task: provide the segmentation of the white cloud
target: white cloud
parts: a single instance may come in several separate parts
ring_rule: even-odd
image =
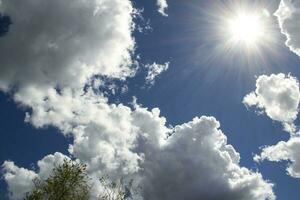
[[[36,173],[30,170],[29,170],[22,168],[17,167],[14,163],[14,162],[9,161],[5,161],[2,167],[4,174],[3,178],[6,182],[8,186],[9,194],[10,199],[16,200],[21,199],[24,197],[24,193],[25,194],[33,188],[33,184],[32,180],[38,177]]]
[[[70,145],[69,150],[74,156],[87,163],[90,163],[91,168],[98,170],[104,169],[108,171],[125,174],[137,172],[139,168],[139,162],[143,160],[143,155],[133,150],[136,148],[136,141],[141,134],[149,139],[148,142],[159,145],[169,130],[165,125],[166,119],[159,117],[159,109],[154,109],[150,112],[136,105],[135,111],[128,107],[123,105],[108,104],[106,99],[102,95],[97,95],[90,90],[86,92],[75,92],[69,89],[62,90],[60,94],[51,88],[47,94],[47,98],[39,97],[35,99],[45,99],[42,101],[37,101],[29,105],[32,109],[32,113],[27,113],[26,120],[38,128],[48,126],[58,127],[64,134],[71,134],[74,138],[74,143]],[[28,92],[29,95],[36,92]],[[28,95],[22,94],[23,97]]]
[[[39,170],[38,172],[38,176],[43,179],[48,178],[50,174],[54,168],[55,167],[61,165],[66,158],[66,160],[70,160],[71,159],[67,156],[62,154],[63,153],[56,152],[56,153],[45,156],[42,160],[38,161],[37,164]]]
[[[195,118],[189,122],[175,127],[173,134],[169,137],[164,146],[155,152],[148,151],[145,153],[144,174],[142,188],[144,188],[143,195],[145,199],[205,199],[209,200],[213,199],[248,200],[260,200],[275,199],[272,189],[272,185],[263,180],[261,174],[253,172],[239,165],[240,156],[230,144],[227,144],[227,138],[219,128],[220,124],[215,118],[204,116],[200,118]]]
[[[30,0],[20,2],[16,0],[3,0],[0,8],[0,12],[10,17],[12,21],[11,29],[6,36],[1,38],[0,55],[0,78],[1,82],[0,89],[7,90],[11,87],[18,85],[23,88],[32,85],[43,87],[51,85],[53,87],[82,87],[90,77],[96,74],[122,78],[128,76],[132,71],[130,64],[132,63],[131,54],[134,48],[135,43],[132,35],[134,10],[129,0],[120,1],[118,0],[75,0],[71,2],[64,0],[53,0],[49,1],[45,0],[40,1]]]
[[[287,127],[293,127],[293,121],[297,118],[299,101],[300,101],[300,97],[299,84],[297,79],[289,75],[279,74],[271,74],[270,76],[264,75],[258,77],[256,81],[256,90],[244,97],[243,103],[247,106],[255,106],[260,110],[264,112],[273,120],[281,122]]]
[[[275,145],[271,146],[264,147],[260,155],[255,155],[254,160],[258,162],[260,161],[267,160],[277,162],[284,161],[288,161],[289,163],[286,169],[289,175],[295,178],[300,178],[300,136],[295,136],[297,137],[291,137],[287,142],[283,141],[280,142]]]
[[[160,116],[160,110],[157,108],[150,110],[134,104],[134,109],[121,104],[109,104],[106,98],[87,85],[93,75],[105,75],[111,77],[124,78],[131,73],[131,53],[135,47],[132,33],[134,10],[129,0],[75,0],[71,3],[65,0],[41,1],[30,0],[26,1],[2,0],[0,12],[10,16],[13,23],[8,34],[1,39],[3,45],[0,46],[0,88],[4,91],[10,91],[16,102],[31,110],[26,114],[26,121],[38,128],[50,126],[57,127],[62,133],[71,135],[74,139],[69,148],[70,154],[86,164],[95,184],[94,194],[102,190],[97,178],[106,172],[113,176],[135,176],[142,184],[144,198],[166,197],[164,199],[181,199],[184,192],[196,198],[217,199],[271,200],[275,199],[272,189],[273,185],[264,180],[260,174],[239,166],[239,154],[227,142],[226,137],[219,128],[219,123],[212,117],[196,118],[191,122],[171,128],[166,125],[166,119]],[[7,162],[3,165],[4,175],[13,199],[19,198],[32,187],[31,179],[37,177],[46,178],[56,163],[61,163],[65,155],[58,153],[44,157],[38,164],[38,172],[17,167],[13,162]],[[167,69],[168,63],[162,66],[151,67],[148,79],[153,81],[156,76]],[[165,3],[159,4],[163,14],[166,7],[166,1],[160,1]],[[172,131],[172,136],[166,138]],[[164,187],[158,187],[164,182]]]
[[[133,123],[132,112],[130,108],[123,105],[108,104],[106,99],[102,96],[94,93],[90,89],[87,91],[72,90],[67,88],[61,90],[59,94],[56,90],[52,88],[46,91],[46,97],[41,92],[41,96],[36,95],[35,101],[26,105],[32,108],[32,112],[27,114],[26,120],[38,128],[48,126],[58,127],[64,134],[71,134],[74,138],[74,144],[70,145],[69,151],[81,160],[87,163],[92,163],[91,166],[97,170],[106,169],[106,170],[124,173],[134,172],[138,170],[138,163],[143,157],[132,151],[135,146],[134,143],[137,137],[137,128]],[[20,95],[25,98],[30,94],[39,94],[32,89],[25,94]],[[14,98],[18,101],[18,95]],[[124,167],[126,163],[126,168]]]
[[[57,127],[65,134],[72,134],[75,138],[74,146],[69,147],[75,152],[79,154],[78,145],[78,140],[93,137],[103,138],[103,143],[107,143],[106,147],[101,149],[102,154],[110,151],[112,156],[110,160],[102,161],[115,167],[126,159],[134,165],[140,158],[134,153],[128,153],[131,143],[135,136],[127,135],[131,132],[131,127],[120,126],[117,133],[109,135],[113,130],[114,123],[119,123],[118,115],[122,116],[129,112],[124,106],[109,105],[106,98],[93,92],[90,87],[87,92],[85,88],[93,75],[104,75],[110,77],[125,78],[132,73],[132,62],[131,54],[134,49],[135,42],[132,36],[133,26],[133,18],[136,13],[130,0],[75,0],[71,3],[65,0],[39,1],[32,0],[20,2],[13,0],[3,0],[0,8],[0,12],[10,16],[13,23],[8,34],[1,39],[3,44],[0,48],[0,83],[0,89],[7,91],[11,90],[15,101],[31,110],[26,115],[26,120],[38,128],[49,126]],[[121,144],[113,143],[113,137],[118,138]],[[103,131],[103,135],[97,136],[98,130]],[[124,136],[123,138],[116,134],[121,132]],[[122,133],[121,128],[127,130]],[[108,122],[105,126],[101,125]],[[109,131],[105,132],[106,127]]]
[[[94,74],[122,79],[134,73],[132,66],[133,61],[131,55],[135,47],[135,42],[132,34],[134,26],[133,19],[136,13],[130,0],[75,0],[71,2],[65,0],[41,1],[30,0],[20,2],[16,0],[3,0],[0,8],[0,12],[11,17],[13,23],[8,34],[1,38],[0,57],[0,90],[11,93],[15,101],[31,110],[26,115],[26,121],[38,128],[48,126],[58,127],[65,134],[71,134],[74,138],[74,143],[70,145],[70,152],[79,157],[89,165],[91,170],[98,165],[109,170],[118,170],[126,162],[127,171],[138,169],[137,162],[142,158],[136,153],[131,151],[136,134],[130,125],[126,127],[130,121],[125,118],[131,109],[121,105],[109,105],[106,98],[93,92],[90,87],[87,92],[85,88]],[[52,156],[48,156],[38,163],[40,167],[40,176],[45,177],[50,172],[51,165],[45,161],[51,162]],[[23,192],[7,178],[10,192],[19,195]],[[94,144],[95,151],[90,150],[89,144]],[[9,175],[10,171],[6,170],[5,176]],[[96,156],[95,152],[101,154]],[[118,124],[115,129],[114,124]]]
[[[60,153],[54,153],[56,154],[46,156],[42,160],[38,161],[38,169],[39,169],[38,173],[32,170],[21,168],[15,165],[14,162],[9,161],[5,161],[2,167],[4,171],[4,179],[8,185],[9,195],[10,199],[17,200],[22,199],[26,193],[30,191],[33,187],[33,180],[37,178],[47,178],[51,172],[54,167],[55,166],[59,166],[57,165],[62,164],[64,159],[69,159],[69,158]]]
[[[166,13],[166,9],[168,8],[167,0],[157,0],[158,12],[163,16],[167,17],[169,15]]]
[[[279,26],[280,24],[281,31],[287,38],[286,44],[290,49],[292,51],[298,55],[299,57],[300,55],[300,38],[299,34],[300,30],[300,3],[299,1],[291,0],[281,0],[278,10],[275,12],[275,16],[278,18]]]
[[[93,192],[95,197],[101,190],[101,185],[96,179],[108,171],[111,176],[118,175],[133,176],[140,181],[142,199],[181,199],[185,198],[192,199],[203,198],[207,199],[254,200],[271,200],[275,199],[272,189],[273,185],[263,179],[261,173],[253,172],[246,168],[239,165],[240,156],[231,145],[227,144],[227,138],[219,128],[219,123],[214,117],[206,117],[196,118],[186,124],[178,125],[172,130],[165,125],[166,119],[159,116],[159,108],[151,111],[137,106],[134,111],[124,107],[114,109],[126,109],[122,112],[114,113],[108,120],[99,124],[89,126],[90,130],[79,133],[80,137],[76,139],[70,152],[76,157],[87,164],[94,185]],[[37,175],[47,174],[52,168],[55,161],[63,159],[63,155],[50,155],[38,162],[39,170]],[[123,128],[123,132],[127,132],[126,127],[135,127],[132,133],[135,139],[127,144],[134,144],[134,148],[124,147],[123,141],[129,140],[117,130]],[[136,160],[135,155],[141,155],[142,159],[135,165],[130,159]],[[20,196],[19,191],[15,189],[11,183],[10,191]],[[120,123],[111,124],[112,116]],[[172,131],[172,135],[166,140],[166,135]],[[133,169],[129,166],[138,166]],[[113,134],[119,134],[119,138]],[[114,145],[120,145],[119,149]],[[123,161],[118,163],[119,158]]]
[[[145,68],[149,70],[148,71],[146,78],[146,82],[150,84],[154,84],[155,80],[155,78],[165,71],[168,70],[169,66],[169,64],[171,63],[167,62],[164,64],[156,64],[158,63],[149,64],[145,65]]]
[[[272,119],[283,123],[284,129],[291,134],[291,138],[287,142],[281,141],[272,146],[264,146],[260,155],[255,155],[254,160],[257,162],[267,160],[277,162],[284,161],[288,161],[287,171],[289,175],[296,178],[300,178],[300,159],[299,155],[300,151],[300,143],[299,132],[296,131],[296,126],[293,121],[297,118],[300,95],[299,88],[299,83],[297,79],[289,75],[279,74],[273,74],[269,76],[263,75],[259,76],[256,82],[256,90],[247,95],[244,99],[244,103],[248,106],[255,106],[263,111]]]

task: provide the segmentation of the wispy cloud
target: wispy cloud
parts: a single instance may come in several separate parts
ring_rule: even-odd
[[[158,64],[154,62],[153,64],[149,64],[145,65],[145,68],[148,70],[147,75],[145,79],[146,79],[146,83],[152,84],[152,86],[155,82],[156,77],[157,77],[162,73],[168,70],[169,66],[169,64],[171,63],[167,62],[163,64]]]
[[[169,15],[166,13],[166,9],[168,8],[167,0],[157,0],[158,12],[163,16],[167,17]]]

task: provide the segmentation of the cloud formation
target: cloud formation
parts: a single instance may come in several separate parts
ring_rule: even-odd
[[[99,75],[124,79],[132,73],[131,63],[134,62],[130,56],[134,48],[134,38],[132,38],[134,10],[129,0],[76,0],[71,3],[65,0],[41,1],[30,0],[21,2],[16,0],[2,0],[0,12],[11,17],[12,23],[8,33],[1,39],[0,52],[0,65],[2,66],[0,76],[0,89],[12,93],[15,101],[28,109],[25,120],[37,128],[50,126],[57,127],[63,134],[72,136],[73,140],[69,147],[69,156],[78,159],[86,164],[94,186],[92,193],[94,198],[101,192],[101,185],[98,178],[106,172],[112,177],[135,177],[144,189],[141,194],[143,199],[182,199],[184,194],[191,198],[243,200],[275,200],[272,188],[274,185],[263,179],[261,174],[239,165],[240,156],[231,145],[227,143],[227,139],[220,129],[220,124],[215,118],[204,116],[173,128],[169,127],[165,118],[160,116],[160,110],[156,108],[150,110],[134,103],[132,107],[121,104],[110,104],[105,96],[90,85],[90,81],[94,75]],[[36,177],[46,178],[55,166],[68,156],[59,153],[46,156],[37,163],[38,171],[28,170],[17,166],[9,160],[3,164],[4,174],[12,199],[17,199],[32,187],[32,179]],[[149,73],[149,80],[152,80],[167,67],[156,66]],[[164,12],[166,4],[159,4]]]
[[[17,85],[22,88],[32,84],[37,85],[42,88],[50,85],[53,87],[80,87],[94,75],[103,75],[120,78],[125,77],[133,72],[130,66],[132,62],[131,56],[135,43],[132,35],[134,10],[130,1],[126,0],[122,1],[116,0],[75,0],[71,2],[64,0],[40,1],[30,0],[21,2],[16,0],[1,0],[0,13],[9,16],[12,23],[6,36],[1,38],[0,53],[0,89],[7,90]]]
[[[101,94],[96,94],[90,86],[90,82],[94,75],[122,79],[134,74],[132,55],[135,46],[135,42],[132,33],[134,29],[133,17],[137,14],[130,0],[76,0],[71,3],[65,0],[41,1],[28,0],[20,2],[16,0],[2,0],[0,7],[0,13],[11,18],[12,23],[7,34],[1,38],[0,53],[0,90],[11,93],[15,101],[30,110],[26,115],[25,121],[38,128],[50,126],[57,127],[63,134],[70,135],[74,138],[74,143],[70,145],[70,152],[81,157],[82,161],[91,162],[96,169],[98,163],[109,170],[115,170],[126,161],[127,171],[136,170],[137,162],[142,158],[134,152],[130,151],[135,134],[130,132],[132,128],[121,125],[114,130],[114,124],[121,123],[121,118],[126,116],[130,109],[120,105],[109,105],[106,98]],[[4,166],[6,179],[13,198],[18,199],[19,193],[24,193],[24,189],[32,183],[18,187],[16,179],[9,179],[10,175],[24,170],[15,166],[12,162],[7,162]],[[40,165],[40,171],[50,172],[49,164]],[[87,145],[93,144],[93,136],[98,143],[94,143],[95,150],[91,151]],[[95,152],[101,154],[95,156]],[[35,177],[34,173],[28,172]]]
[[[299,84],[297,79],[289,75],[279,74],[271,74],[270,76],[264,75],[258,77],[256,81],[256,89],[244,97],[243,102],[246,106],[253,106],[257,108],[261,111],[265,113],[273,120],[281,122],[287,127],[285,128],[291,127],[294,121],[297,117],[300,98]]]
[[[2,168],[4,172],[4,179],[8,185],[9,195],[10,199],[14,199],[18,200],[23,198],[25,194],[33,188],[33,180],[37,178],[47,178],[50,174],[54,166],[58,166],[58,165],[62,164],[64,159],[69,159],[69,158],[62,154],[57,152],[56,154],[46,156],[41,160],[37,163],[38,168],[38,172],[37,172],[16,166],[13,161],[5,161],[3,165],[2,164]]]
[[[256,90],[247,95],[244,99],[244,103],[248,106],[254,106],[266,113],[269,118],[283,123],[285,129],[292,135],[288,141],[281,141],[275,145],[263,147],[260,155],[255,155],[254,160],[258,162],[266,160],[277,162],[284,161],[288,161],[289,163],[286,169],[289,175],[296,178],[300,178],[300,140],[299,133],[296,133],[296,126],[293,124],[295,119],[297,118],[300,95],[299,88],[299,82],[296,78],[289,75],[279,74],[271,74],[270,76],[264,75],[258,77],[256,81]]]
[[[158,64],[154,62],[153,64],[149,64],[145,65],[145,68],[148,70],[146,78],[145,78],[147,83],[152,84],[154,84],[155,80],[155,78],[165,71],[168,70],[169,66],[169,64],[171,63],[167,62],[164,64]]]
[[[158,12],[163,16],[167,17],[169,15],[166,13],[166,9],[168,8],[167,0],[157,0]]]
[[[275,199],[272,189],[273,185],[263,179],[261,173],[253,172],[246,168],[239,165],[240,156],[231,145],[227,143],[227,138],[219,128],[220,124],[215,118],[204,116],[200,118],[196,118],[187,123],[177,126],[173,129],[167,128],[165,118],[159,116],[159,109],[148,110],[137,105],[134,111],[124,107],[125,111],[112,114],[119,123],[112,122],[110,117],[101,125],[88,125],[89,130],[79,133],[70,150],[71,154],[88,165],[89,174],[92,176],[94,197],[101,192],[101,185],[97,179],[105,172],[109,172],[112,177],[121,175],[129,177],[133,176],[140,180],[139,184],[143,190],[140,196],[144,199],[180,199],[184,198],[193,199],[223,199],[237,200],[241,199],[250,200],[271,200]],[[27,171],[38,176],[49,173],[54,161],[63,156],[50,155],[38,162],[39,172]],[[24,190],[17,190],[11,180],[6,179],[13,196],[22,196],[17,192],[24,192]],[[121,135],[118,129],[126,131],[125,127],[134,127],[130,135]],[[121,144],[127,142],[127,147]],[[8,166],[6,171],[12,171]],[[166,138],[169,133],[172,133],[170,137]],[[20,169],[14,165],[14,169]],[[114,143],[120,146],[116,147]]]
[[[284,161],[288,161],[289,163],[286,170],[289,175],[295,178],[300,178],[300,138],[298,135],[297,137],[293,137],[288,140],[287,142],[283,141],[280,142],[275,145],[271,146],[264,147],[260,155],[256,155],[253,159],[258,162],[265,160],[267,160],[277,162]]]
[[[3,176],[4,180],[6,181],[9,193],[9,198],[14,200],[21,199],[23,198],[25,194],[33,188],[33,182],[32,180],[38,177],[36,173],[33,171],[23,168],[17,166],[11,161],[5,161],[2,166]]]
[[[292,51],[299,56],[300,56],[300,38],[299,34],[300,30],[300,3],[299,1],[289,0],[281,0],[279,7],[275,13],[276,18],[277,17],[280,27],[281,31],[287,38],[286,42],[286,46],[290,48],[291,52]]]
[[[119,123],[117,113],[126,111],[122,106],[108,105],[107,100],[103,95],[92,92],[93,88],[86,89],[94,75],[112,77],[122,79],[134,73],[132,67],[132,55],[135,43],[132,34],[134,26],[133,19],[136,13],[129,0],[76,0],[71,3],[65,0],[39,1],[30,0],[25,2],[3,0],[0,7],[0,12],[10,17],[13,24],[5,37],[1,38],[0,57],[1,72],[0,79],[0,90],[11,92],[15,101],[31,111],[26,114],[26,121],[38,128],[49,126],[58,127],[63,133],[73,135],[76,144],[80,137],[89,138],[90,132],[96,132],[101,124],[97,118],[101,116],[104,124],[107,115],[111,115],[111,123]],[[113,143],[110,138],[117,137],[122,144],[131,146],[130,139],[122,141],[120,136],[112,135],[108,138],[104,138],[110,133],[105,131],[102,135],[107,143],[106,148],[102,148],[102,155],[114,148],[118,147],[111,158],[117,163],[122,161],[120,154],[129,155],[125,152],[128,147]],[[69,147],[78,155],[81,150],[76,145]],[[136,162],[133,153],[130,162]],[[128,134],[130,128],[122,134]],[[82,135],[83,131],[87,135]]]
[[[144,188],[143,195],[144,199],[148,200],[153,199],[162,199],[166,200],[177,199],[182,199],[197,200],[195,199],[216,200],[268,200],[275,199],[272,189],[273,185],[263,180],[261,174],[253,172],[239,165],[240,157],[231,144],[227,144],[227,139],[220,129],[220,123],[213,117],[202,116],[184,124],[176,126],[172,135],[167,139],[166,143],[159,151],[159,153],[153,153],[150,155],[145,154],[144,173],[145,173],[142,186]]]

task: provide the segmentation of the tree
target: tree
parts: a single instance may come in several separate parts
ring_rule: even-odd
[[[65,159],[63,164],[53,169],[52,174],[46,180],[36,179],[34,181],[34,188],[31,192],[26,195],[25,200],[88,200],[90,196],[90,186],[88,183],[88,176],[86,172],[86,165],[70,160]]]
[[[90,191],[91,187],[89,183],[89,177],[86,170],[86,165],[81,163],[70,160],[65,159],[62,164],[54,168],[50,176],[46,180],[38,179],[34,179],[34,187],[32,191],[27,194],[24,200],[88,200],[90,197]],[[108,176],[104,176],[99,179],[104,189],[99,196],[99,200],[126,200],[133,199],[133,196],[137,194],[137,189],[134,189],[133,184],[133,180],[127,181],[123,178],[112,181]]]
[[[132,178],[129,182],[125,183],[124,179],[122,178],[116,181],[111,181],[108,176],[104,176],[100,178],[100,182],[101,182],[104,189],[103,193],[99,196],[99,200],[126,200],[133,199],[133,197],[132,196],[136,194],[138,190],[134,189],[133,188],[133,182]]]

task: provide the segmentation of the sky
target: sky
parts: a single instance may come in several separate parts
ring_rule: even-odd
[[[262,0],[258,1],[220,0],[213,1],[203,0],[75,0],[71,2],[67,0],[29,0],[20,2],[16,0],[0,0],[0,135],[0,162],[1,168],[0,199],[20,200],[33,186],[32,180],[36,178],[46,179],[54,167],[67,159],[77,159],[86,164],[92,186],[91,199],[95,199],[103,190],[98,178],[107,173],[113,180],[119,178],[134,179],[141,190],[133,199],[194,200],[297,200],[300,174],[300,137],[298,116],[300,97],[299,83],[300,75],[300,2],[289,0]]]

